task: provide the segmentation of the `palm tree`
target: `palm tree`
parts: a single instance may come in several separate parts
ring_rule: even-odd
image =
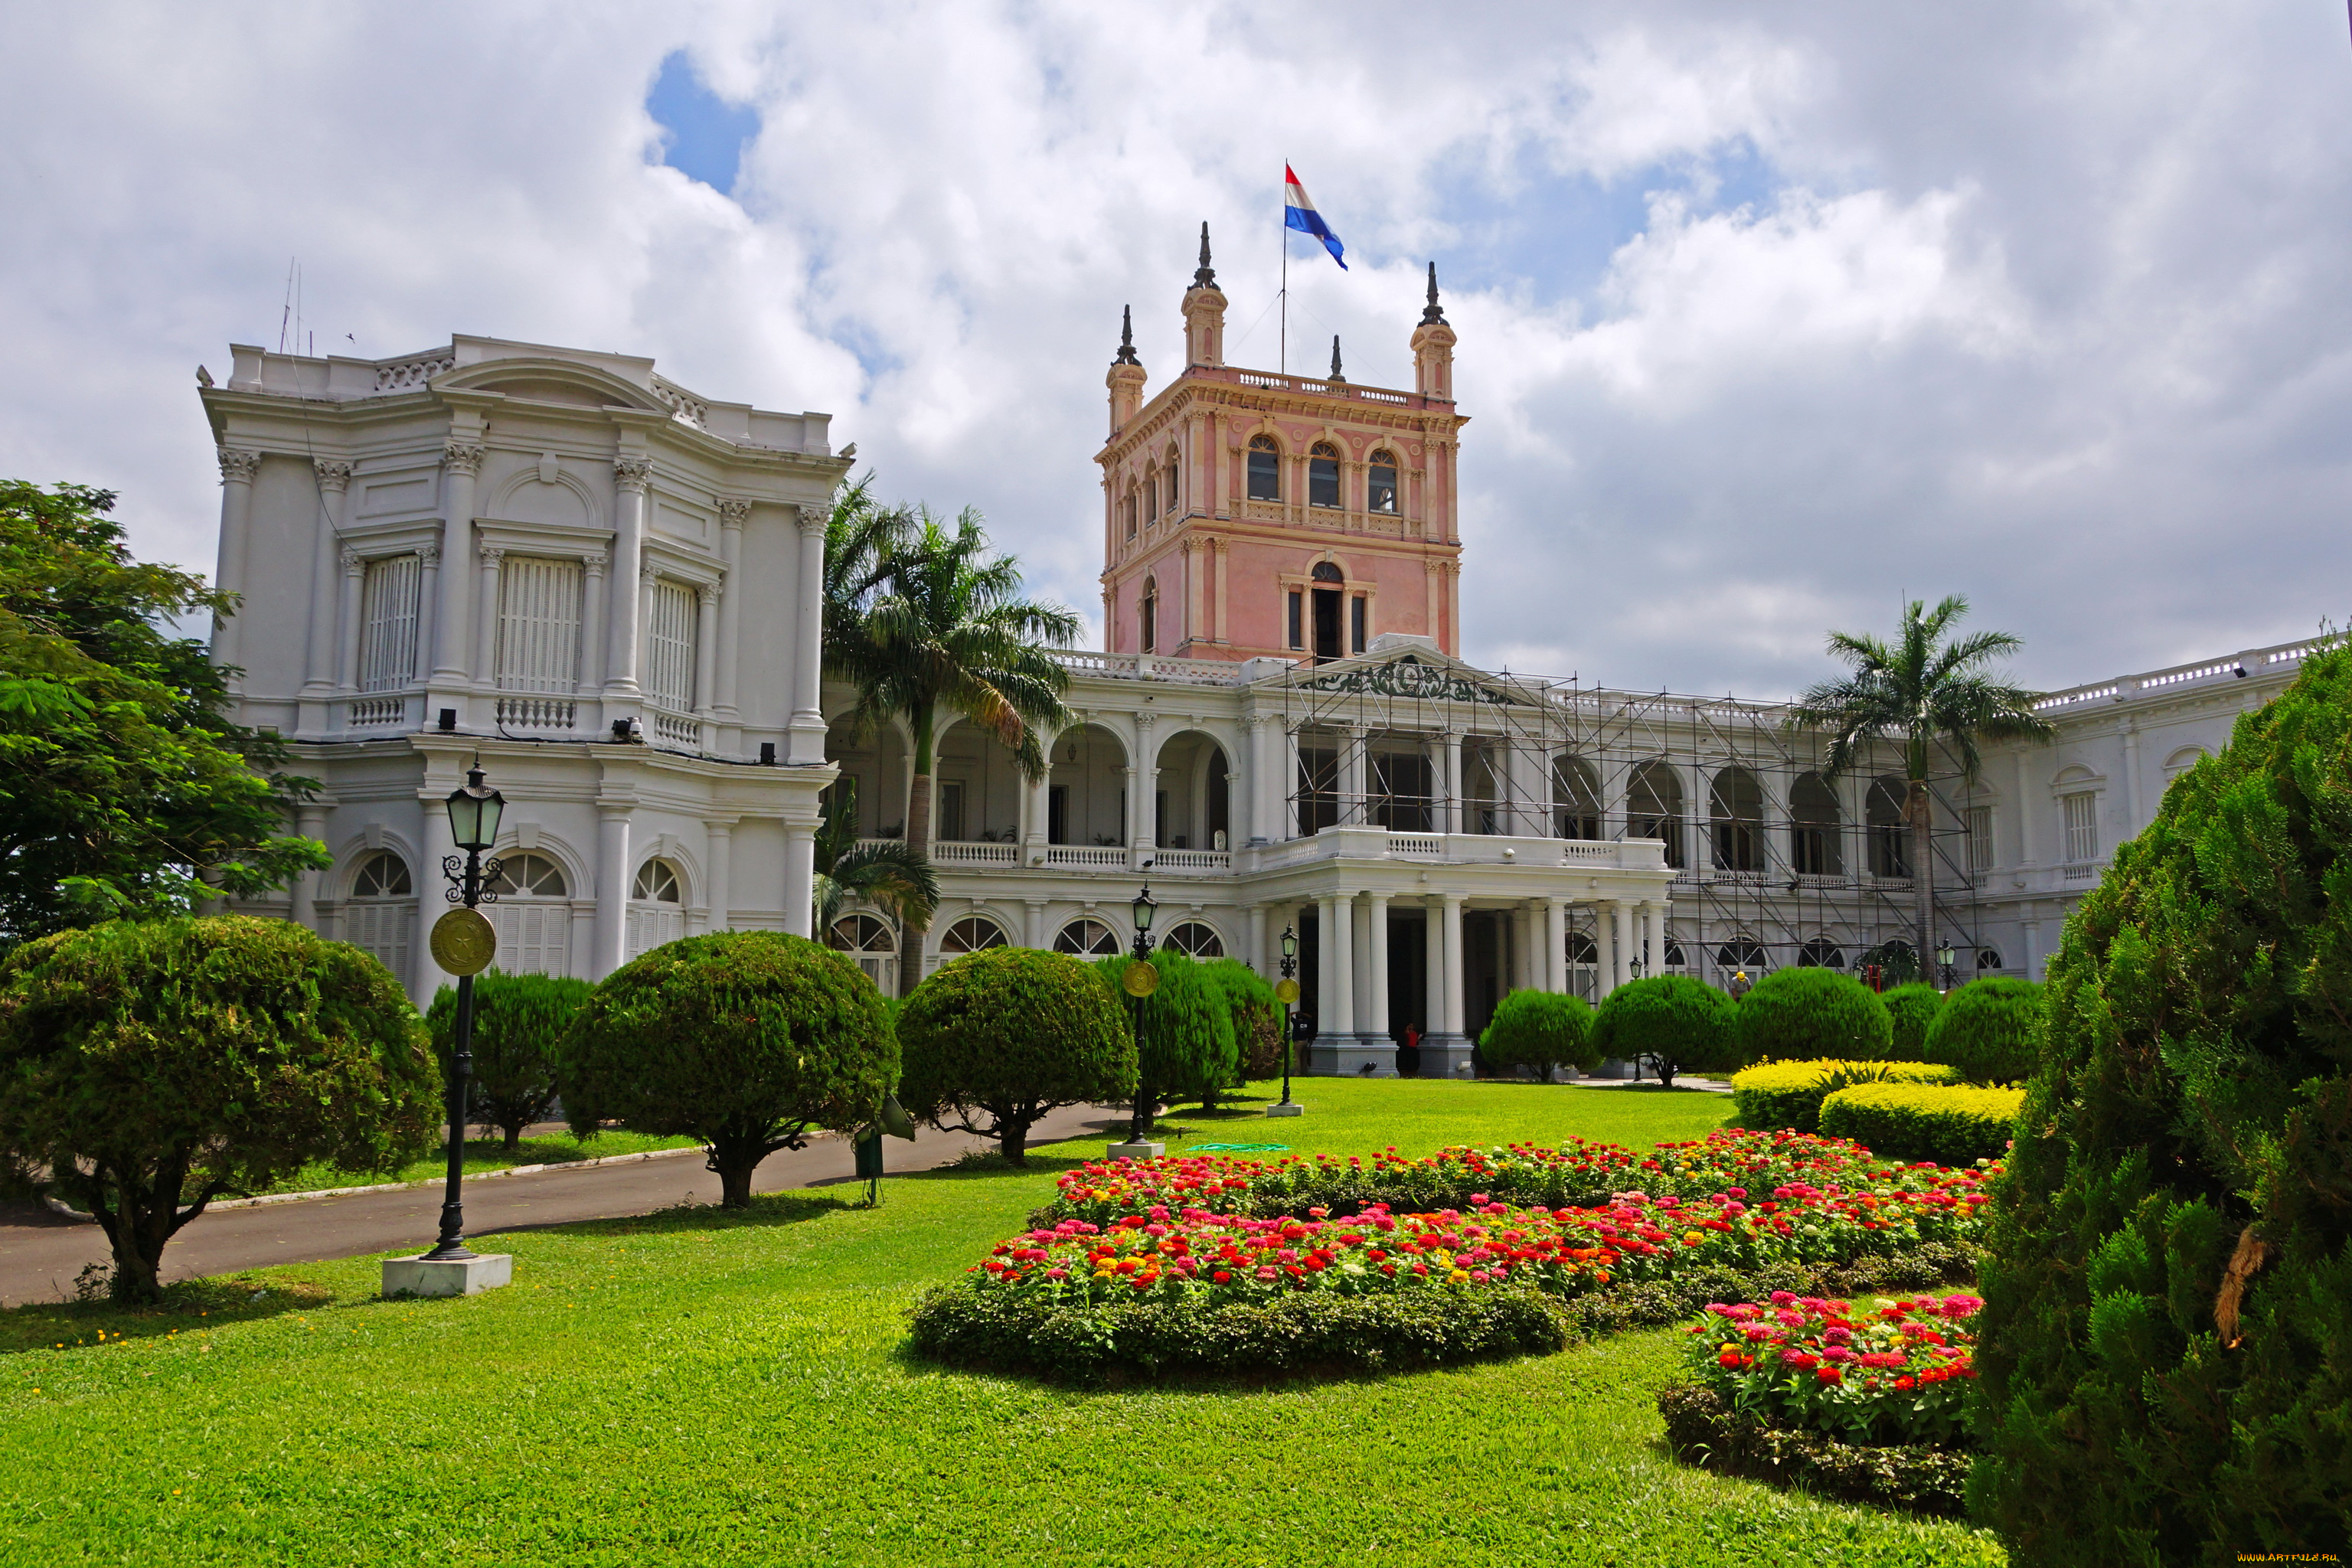
[[[859,844],[856,778],[845,773],[825,794],[814,845],[814,912],[815,931],[821,942],[830,931],[845,901],[856,897],[884,910],[903,926],[910,921],[927,926],[938,904],[940,890],[934,868],[917,847],[900,839]]]
[[[1908,602],[1894,644],[1865,635],[1832,632],[1827,651],[1851,665],[1851,675],[1814,685],[1798,700],[1790,719],[1790,725],[1828,730],[1833,735],[1826,773],[1832,778],[1862,760],[1871,742],[1901,740],[1907,784],[1904,815],[1911,831],[1918,962],[1923,970],[1936,950],[1933,909],[1932,802],[1927,781],[1931,748],[1940,740],[1957,752],[1965,778],[1974,780],[1980,762],[1977,741],[2044,738],[2053,728],[2032,710],[2035,693],[2002,683],[1985,667],[2022,648],[2022,639],[2006,632],[1979,632],[1947,643],[1946,636],[1969,612],[1966,596],[1953,595],[1927,611],[1923,601]]]
[[[1024,598],[1016,558],[992,552],[978,513],[968,507],[950,526],[920,509],[892,524],[873,526],[869,589],[844,611],[838,637],[828,627],[829,670],[856,688],[856,701],[845,720],[854,731],[866,731],[891,716],[902,719],[913,733],[912,781],[904,842],[929,859],[935,734],[940,719],[961,717],[1006,745],[1023,778],[1034,782],[1047,766],[1036,730],[1070,721],[1060,699],[1069,675],[1045,649],[1073,645],[1080,626],[1067,608]],[[913,989],[926,915],[903,921],[902,991]],[[858,580],[845,563],[844,581]]]

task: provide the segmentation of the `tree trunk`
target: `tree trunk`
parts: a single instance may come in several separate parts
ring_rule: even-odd
[[[999,1114],[996,1124],[1002,1155],[1011,1164],[1017,1167],[1025,1167],[1027,1135],[1034,1119],[1029,1116]]]
[[[912,717],[915,744],[910,761],[913,769],[905,831],[905,841],[929,861],[931,844],[932,773],[935,766],[932,715],[927,705]],[[912,995],[919,980],[923,936],[928,925],[902,916],[899,993],[901,999]]]
[[[171,1221],[179,1194],[176,1179],[170,1185],[168,1203],[157,1201],[164,1188],[161,1180],[151,1186],[101,1166],[89,1186],[87,1200],[108,1239],[114,1268],[110,1294],[116,1303],[144,1305],[161,1299],[160,1258],[171,1232]]]
[[[1936,949],[1933,911],[1934,868],[1932,854],[1932,801],[1925,777],[1915,777],[1908,781],[1907,814],[1911,819],[1916,937],[1916,959],[1918,978],[1927,979]]]
[[[504,1152],[509,1154],[518,1152],[525,1123],[520,1122],[502,1124]]]
[[[720,1177],[722,1208],[745,1208],[751,1204],[752,1174],[772,1147],[765,1138],[722,1135],[712,1137],[705,1167]]]

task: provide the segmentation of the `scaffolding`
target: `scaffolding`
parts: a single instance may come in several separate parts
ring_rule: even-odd
[[[1297,749],[1285,827],[1304,836],[1341,822],[1410,833],[1459,832],[1590,839],[1663,838],[1674,877],[1665,967],[1725,984],[1736,974],[1810,963],[1857,971],[1871,963],[1934,979],[1936,952],[1917,953],[1913,836],[1902,808],[1906,789],[1900,751],[1890,745],[1837,779],[1827,778],[1828,735],[1792,723],[1792,704],[1607,689],[1567,679],[1476,669],[1406,654],[1301,665],[1278,681],[1281,721]],[[1949,747],[1937,747],[1929,774],[1935,931],[1969,979],[1983,950],[1966,776]],[[1569,941],[1591,944],[1592,911],[1578,910]]]

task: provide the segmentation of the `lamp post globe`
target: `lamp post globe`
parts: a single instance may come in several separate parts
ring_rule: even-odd
[[[467,784],[446,796],[446,809],[456,846],[474,856],[495,846],[504,805],[501,793],[484,784],[485,772],[477,762],[467,772]]]
[[[1293,927],[1286,923],[1279,940],[1283,1005],[1283,1094],[1279,1106],[1268,1114],[1286,1115],[1295,1114],[1291,1083],[1296,1031],[1296,976],[1298,939]]]
[[[1952,945],[1947,942],[1938,949],[1937,957],[1942,977],[1942,989],[1948,993],[1952,987],[1955,976],[1954,971],[1957,959],[1957,952]]]

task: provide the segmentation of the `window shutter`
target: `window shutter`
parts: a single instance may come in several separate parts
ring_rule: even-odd
[[[362,637],[360,683],[362,691],[373,692],[404,689],[414,681],[420,580],[420,558],[413,553],[373,560],[367,563],[362,586]]]
[[[498,685],[503,690],[571,694],[577,687],[583,566],[579,561],[509,555],[500,572],[500,608]]]
[[[651,620],[647,640],[647,693],[656,703],[681,712],[692,710],[698,600],[692,588],[660,579],[654,585]]]
[[[2068,794],[2063,797],[2067,858],[2070,862],[2080,863],[2096,860],[2099,852],[2095,816],[2095,792]]]

